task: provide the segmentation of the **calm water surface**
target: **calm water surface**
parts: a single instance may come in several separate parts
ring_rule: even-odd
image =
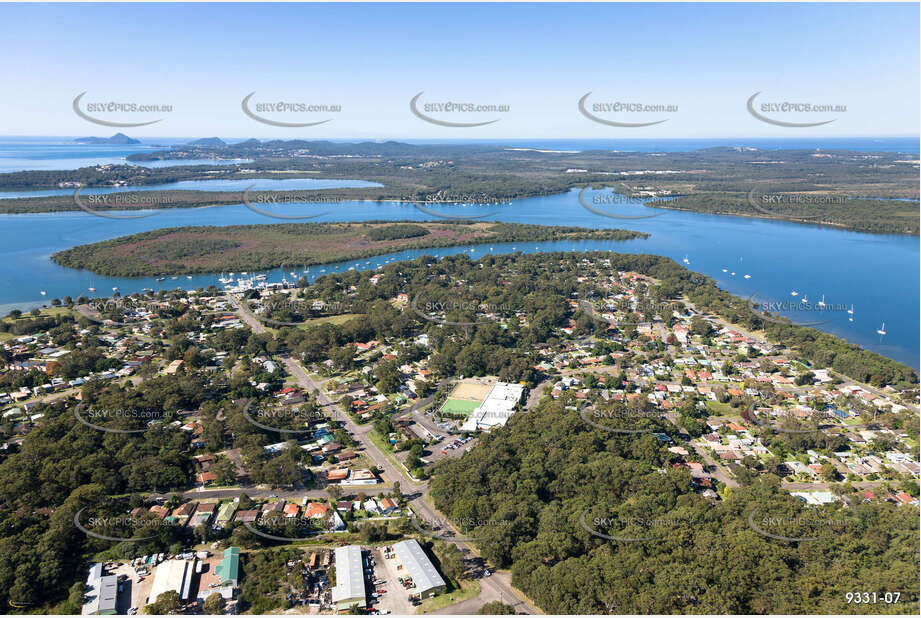
[[[594,207],[623,216],[662,215],[644,219],[612,219],[589,211],[580,204],[577,190],[562,195],[516,200],[510,206],[438,207],[438,212],[454,215],[489,215],[485,220],[601,228],[625,228],[651,233],[648,239],[614,242],[575,241],[484,245],[402,252],[368,260],[321,266],[287,268],[268,273],[270,281],[306,276],[311,280],[325,272],[374,268],[388,260],[410,259],[425,254],[440,256],[464,252],[474,260],[490,253],[586,250],[604,250],[665,255],[713,278],[725,290],[745,298],[753,296],[762,302],[790,302],[792,290],[816,304],[823,296],[829,308],[819,318],[830,321],[816,327],[907,364],[919,368],[919,241],[917,237],[865,234],[811,225],[653,209],[636,200],[627,205]],[[199,209],[166,209],[146,218],[130,220],[105,219],[78,212],[0,216],[0,311],[29,307],[55,297],[86,295],[88,287],[96,287],[98,295],[109,295],[113,286],[124,294],[147,288],[195,288],[216,283],[220,274],[170,278],[158,283],[154,278],[131,279],[104,277],[55,265],[48,259],[52,253],[72,246],[164,227],[199,225],[271,224],[281,222],[238,205]],[[276,214],[299,215],[326,213],[311,222],[381,220],[437,220],[407,203],[347,202],[259,206]],[[816,322],[815,312],[780,311],[797,322]],[[887,336],[875,334],[885,321]],[[853,305],[853,316],[844,311]]]

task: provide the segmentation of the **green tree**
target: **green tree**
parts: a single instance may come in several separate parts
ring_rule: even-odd
[[[210,615],[218,615],[223,614],[226,604],[226,602],[222,595],[218,592],[212,592],[205,600],[202,607],[204,613]]]

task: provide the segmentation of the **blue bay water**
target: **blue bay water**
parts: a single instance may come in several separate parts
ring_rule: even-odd
[[[837,309],[824,312],[818,328],[914,367],[919,368],[919,238],[907,236],[865,234],[812,225],[654,209],[636,200],[613,211],[624,216],[661,215],[644,219],[611,219],[584,209],[575,190],[566,194],[517,200],[510,205],[431,208],[449,215],[491,215],[483,219],[536,224],[632,229],[650,233],[650,238],[625,241],[573,241],[485,245],[401,252],[378,258],[309,268],[308,279],[353,267],[360,270],[374,268],[388,259],[410,259],[424,254],[440,256],[464,252],[473,259],[498,252],[574,251],[595,250],[666,255],[680,263],[687,257],[689,269],[709,275],[724,289],[745,299],[753,296],[760,302],[790,302],[793,289],[815,303],[824,295],[826,304]],[[0,311],[30,306],[55,297],[89,295],[88,287],[95,287],[98,295],[110,295],[112,286],[124,294],[144,289],[192,289],[218,283],[220,273],[156,281],[155,277],[134,279],[105,277],[57,266],[48,258],[56,251],[77,245],[164,227],[199,225],[273,224],[279,221],[238,205],[198,209],[165,209],[145,218],[129,220],[106,219],[79,212],[0,216]],[[259,207],[277,214],[304,216],[325,213],[310,222],[381,220],[439,220],[407,203],[367,201]],[[270,281],[305,276],[303,265],[268,272]],[[799,311],[781,311],[796,322],[813,322],[816,316]],[[875,333],[885,321],[887,333],[883,338]],[[853,317],[842,309],[854,305]]]
[[[402,252],[362,262],[310,267],[309,278],[350,268],[372,268],[386,260],[407,259],[423,254],[442,255],[464,252],[475,259],[491,252],[526,251],[605,250],[666,255],[714,278],[721,287],[735,294],[765,302],[792,301],[791,290],[814,303],[823,296],[833,310],[824,313],[819,328],[917,368],[919,364],[919,241],[917,237],[864,234],[817,226],[738,217],[717,216],[649,209],[636,200],[616,211],[629,216],[664,213],[651,219],[610,219],[584,209],[574,191],[564,195],[517,200],[512,205],[438,209],[447,214],[486,215],[488,220],[634,229],[651,233],[650,239],[621,242],[570,242],[463,247]],[[167,209],[142,219],[122,220],[105,219],[79,212],[0,216],[0,311],[38,306],[52,298],[88,294],[89,286],[106,296],[117,286],[122,293],[179,286],[188,289],[217,283],[218,274],[164,280],[111,278],[59,267],[48,259],[52,253],[72,246],[163,227],[198,225],[270,224],[280,222],[239,205],[200,209]],[[713,139],[644,139],[494,140],[486,143],[516,148],[677,152],[702,148],[744,146],[765,149],[807,148],[918,153],[919,138],[721,138]],[[187,142],[191,138],[150,138],[132,146],[74,144],[73,138],[0,138],[0,173],[22,169],[67,169],[106,163],[123,163],[131,153]],[[261,209],[291,215],[327,213],[310,221],[438,220],[406,203],[350,202],[346,203],[272,206],[260,204]],[[371,182],[318,179],[267,179],[186,181],[142,189],[243,190],[255,182],[255,190],[292,190],[376,185]],[[268,274],[271,281],[305,275],[302,267],[280,269]],[[783,310],[779,312],[801,323],[815,321],[814,314]],[[413,143],[484,143],[480,140],[404,140]],[[190,160],[168,160],[152,165],[188,165]],[[38,192],[47,195],[72,193],[65,189]],[[875,331],[885,322],[887,335],[881,338]],[[133,190],[125,189],[84,190],[88,193]],[[200,160],[213,166],[228,161]],[[841,309],[854,305],[853,317]],[[7,192],[4,198],[29,192]]]
[[[168,146],[174,143],[181,143],[188,140],[163,139],[143,140],[141,144],[133,145],[96,145],[75,143],[73,138],[22,138],[0,137],[0,173],[14,172],[28,170],[70,170],[97,165],[123,165],[129,163],[125,158],[132,154],[163,149],[157,146]],[[167,166],[241,163],[249,162],[245,159],[220,161],[212,159],[182,160],[176,160],[133,162],[132,164],[150,167],[163,167]]]
[[[242,192],[250,188],[254,191],[292,191],[342,188],[382,187],[379,183],[360,180],[309,178],[261,178],[259,179],[217,179],[180,181],[155,185],[102,188],[87,188],[79,190],[81,195],[116,193],[143,191],[154,191],[177,190],[225,192],[234,191]],[[49,189],[32,191],[0,191],[0,199],[5,199],[70,195],[75,193],[75,189]]]

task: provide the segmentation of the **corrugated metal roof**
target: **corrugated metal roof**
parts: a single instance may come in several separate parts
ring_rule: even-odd
[[[365,587],[361,546],[350,545],[335,549],[335,564],[336,584],[332,592],[333,603],[353,599],[359,599],[365,600]]]
[[[428,590],[447,585],[422,548],[416,540],[411,539],[399,542],[393,545],[397,557],[409,574],[420,593]]]
[[[88,590],[85,594],[87,600],[82,609],[82,615],[112,614],[116,612],[117,588],[117,575],[103,575],[102,563],[94,563],[90,568],[87,581]]]

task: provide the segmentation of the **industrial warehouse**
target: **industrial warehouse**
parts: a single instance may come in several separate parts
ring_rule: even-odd
[[[392,546],[398,562],[408,573],[414,586],[413,595],[421,599],[428,598],[445,591],[446,583],[420,545],[415,539],[409,539],[396,543]]]
[[[85,601],[81,614],[86,615],[108,615],[117,613],[116,609],[117,591],[118,584],[116,575],[106,575],[102,563],[93,563],[89,570],[86,584]]]
[[[350,545],[335,549],[335,561],[336,583],[332,591],[332,600],[339,612],[356,607],[363,608],[367,606],[364,572],[363,554],[360,546]]]

